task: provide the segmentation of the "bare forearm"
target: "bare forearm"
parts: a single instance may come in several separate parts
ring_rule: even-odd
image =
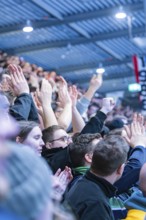
[[[67,103],[64,108],[59,118],[58,119],[58,124],[64,128],[66,130],[69,126],[71,122],[72,118],[72,116],[71,103]]]
[[[53,110],[51,106],[51,104],[47,104],[49,105],[43,105],[43,114],[44,112],[43,116],[44,124],[45,128],[49,127],[53,125],[58,125],[58,123]]]
[[[92,98],[93,97],[95,92],[96,92],[96,89],[89,87],[85,94],[84,93],[84,97],[86,97],[90,102]]]
[[[76,133],[81,132],[85,125],[85,123],[79,112],[76,107],[73,107],[72,110],[72,119],[73,133]]]

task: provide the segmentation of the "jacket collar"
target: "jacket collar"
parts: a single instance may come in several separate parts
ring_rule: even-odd
[[[118,189],[109,182],[103,178],[99,177],[92,173],[91,172],[90,170],[86,172],[85,177],[86,178],[89,180],[91,180],[91,181],[96,183],[102,190],[106,195],[106,196],[110,198],[114,196],[115,196],[117,190]]]
[[[60,151],[61,150],[65,149],[61,147],[57,148],[47,149],[45,146],[42,151],[42,156],[45,156],[43,157],[47,156],[46,157],[49,156],[50,156]]]

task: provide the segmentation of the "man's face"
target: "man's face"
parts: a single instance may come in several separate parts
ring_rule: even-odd
[[[50,145],[50,148],[57,148],[61,147],[63,148],[67,147],[71,142],[72,144],[72,139],[70,137],[66,132],[66,131],[62,129],[58,129],[60,130],[57,130],[54,132],[53,139],[50,143],[51,147]]]

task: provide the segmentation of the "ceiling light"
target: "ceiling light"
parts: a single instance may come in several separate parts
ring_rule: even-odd
[[[118,19],[123,19],[127,17],[127,14],[124,12],[120,12],[116,13],[115,17]]]
[[[30,21],[28,20],[27,19],[26,25],[27,26],[23,27],[23,31],[26,32],[32,32],[33,30],[33,28]]]
[[[142,48],[146,48],[146,37],[134,37],[132,40],[136,45]]]
[[[96,73],[100,73],[98,74],[102,73],[101,74],[105,72],[105,69],[101,67],[96,69]]]
[[[115,15],[116,18],[119,19],[123,19],[127,17],[127,15],[125,11],[124,11],[122,6],[120,6],[119,10]]]

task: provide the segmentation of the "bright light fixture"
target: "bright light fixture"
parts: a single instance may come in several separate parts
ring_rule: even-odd
[[[142,48],[146,48],[146,37],[135,37],[132,39],[134,43],[138,46]]]
[[[96,73],[101,73],[101,74],[105,72],[105,69],[101,67],[96,69]]]
[[[119,13],[118,11],[115,15],[116,18],[119,19],[123,19],[127,17],[127,14],[125,12],[121,11]]]
[[[24,32],[32,32],[33,31],[33,27],[29,26],[25,26],[23,29]]]
[[[23,31],[26,32],[32,32],[33,30],[33,28],[30,21],[28,20],[27,19],[26,25],[27,26],[23,27]]]
[[[137,83],[132,83],[134,84],[129,84],[128,86],[128,90],[131,92],[137,92],[141,91],[141,85]]]

